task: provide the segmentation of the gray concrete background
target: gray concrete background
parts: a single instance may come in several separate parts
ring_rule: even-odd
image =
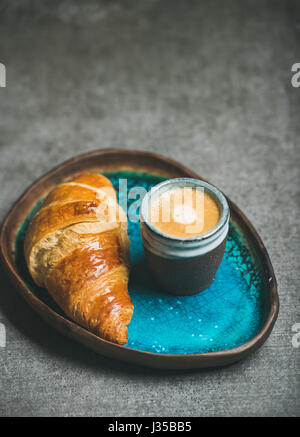
[[[7,345],[0,349],[0,413],[5,416],[142,415],[198,416],[213,415],[299,415],[300,350],[292,347],[292,325],[300,322],[299,299],[299,121],[300,88],[291,87],[291,65],[299,61],[300,26],[299,3],[291,1],[181,1],[177,0],[101,1],[18,1],[0,0],[0,61],[7,67],[7,87],[0,90],[0,221],[4,218],[12,203],[30,183],[57,164],[77,154],[103,147],[133,148],[156,151],[180,161],[223,189],[243,210],[259,231],[269,251],[278,280],[281,308],[278,320],[270,337],[261,349],[243,361],[229,367],[207,371],[165,372],[146,370],[105,359],[62,337],[40,320],[18,296],[1,270],[0,320],[6,327]]]

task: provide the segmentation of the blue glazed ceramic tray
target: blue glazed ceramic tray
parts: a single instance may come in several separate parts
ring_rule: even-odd
[[[272,271],[266,271],[266,265],[244,221],[238,220],[234,210],[231,211],[229,234],[224,257],[215,279],[211,286],[197,295],[180,297],[167,294],[158,288],[152,277],[147,265],[141,240],[139,222],[129,221],[128,231],[131,249],[131,274],[129,284],[129,291],[134,307],[133,317],[128,328],[129,340],[125,346],[114,345],[95,336],[66,318],[46,290],[38,287],[34,284],[27,270],[23,253],[23,240],[29,222],[42,202],[41,196],[20,224],[15,234],[14,269],[30,294],[59,317],[103,343],[117,348],[119,358],[160,367],[201,367],[205,365],[214,365],[210,358],[215,358],[215,365],[234,361],[243,355],[254,342],[253,349],[264,341],[262,334],[266,328],[270,329],[275,321],[278,309],[278,299],[270,300],[270,283],[275,281]],[[147,190],[171,175],[152,174],[155,168],[148,172],[140,165],[135,169],[97,169],[109,177],[118,192],[119,180],[127,180],[127,191],[136,186],[143,187]],[[107,348],[100,348],[100,352],[111,356],[116,354],[107,353]],[[138,199],[138,197],[128,201],[128,207]],[[153,357],[161,357],[154,364]],[[126,351],[127,355],[122,356],[122,351]],[[198,361],[203,356],[204,362]],[[271,321],[269,314],[273,311]],[[143,360],[138,359],[142,354]],[[186,361],[181,359],[186,356]]]

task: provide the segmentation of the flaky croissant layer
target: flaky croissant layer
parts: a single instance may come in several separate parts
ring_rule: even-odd
[[[118,204],[115,191],[110,181],[104,176],[97,174],[83,173],[71,181],[56,186],[48,195],[39,210],[30,223],[25,236],[25,255],[29,271],[37,285],[47,288],[52,297],[67,315],[78,323],[102,338],[121,344],[127,343],[128,339],[127,327],[133,314],[133,306],[128,293],[129,261],[129,241],[127,233],[127,217]]]

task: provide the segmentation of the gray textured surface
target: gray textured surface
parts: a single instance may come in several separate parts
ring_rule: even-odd
[[[117,363],[100,357],[59,335],[40,320],[23,302],[1,272],[0,322],[6,324],[7,348],[0,348],[0,414],[5,415],[259,415],[299,415],[300,350],[292,347],[292,325],[300,322],[299,299],[299,139],[300,129],[299,116],[300,88],[291,88],[291,65],[299,60],[300,17],[294,1],[108,1],[79,3],[68,1],[1,1],[0,6],[0,60],[7,66],[7,87],[0,90],[0,220],[4,217],[12,203],[31,182],[55,165],[79,153],[103,147],[150,149],[179,160],[220,187],[244,210],[261,235],[269,251],[278,280],[281,305],[279,317],[271,336],[262,348],[244,361],[226,368],[207,371],[179,372],[157,372]]]

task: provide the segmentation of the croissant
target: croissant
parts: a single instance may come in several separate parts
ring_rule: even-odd
[[[83,173],[70,182],[63,183],[55,187],[48,195],[40,208],[29,224],[24,241],[25,257],[30,274],[38,286],[46,287],[53,298],[66,315],[98,336],[119,344],[125,344],[128,340],[127,328],[133,313],[133,305],[128,293],[129,259],[129,239],[127,233],[127,217],[117,202],[116,193],[110,181],[101,174]]]

